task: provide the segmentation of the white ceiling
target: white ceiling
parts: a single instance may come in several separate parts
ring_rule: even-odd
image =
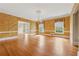
[[[0,12],[6,13],[9,14],[20,17],[30,19],[37,20],[38,16],[39,15],[35,12],[38,10],[40,10],[41,11],[40,15],[40,19],[48,18],[52,17],[59,16],[63,15],[68,14],[70,13],[72,9],[74,4],[72,3],[0,3]]]

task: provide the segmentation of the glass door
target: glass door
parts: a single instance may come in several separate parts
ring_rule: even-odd
[[[30,23],[29,22],[25,22],[19,21],[18,24],[18,33],[30,33]]]
[[[18,33],[24,33],[24,22],[19,21],[18,24]]]

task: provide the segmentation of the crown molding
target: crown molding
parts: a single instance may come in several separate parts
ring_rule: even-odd
[[[79,3],[75,3],[72,9],[71,14],[73,14],[79,10]]]

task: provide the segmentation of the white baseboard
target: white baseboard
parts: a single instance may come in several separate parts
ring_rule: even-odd
[[[0,41],[6,40],[10,40],[15,39],[18,37],[16,36],[12,36],[12,37],[0,38]]]

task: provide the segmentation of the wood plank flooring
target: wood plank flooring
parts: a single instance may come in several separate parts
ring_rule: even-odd
[[[73,56],[77,55],[77,48],[73,46],[70,45],[69,39],[62,38],[56,37],[51,37],[50,40],[47,36],[39,35],[33,35],[35,36],[31,35],[33,36],[27,35],[19,35],[17,39],[10,40],[0,41],[0,56]]]

